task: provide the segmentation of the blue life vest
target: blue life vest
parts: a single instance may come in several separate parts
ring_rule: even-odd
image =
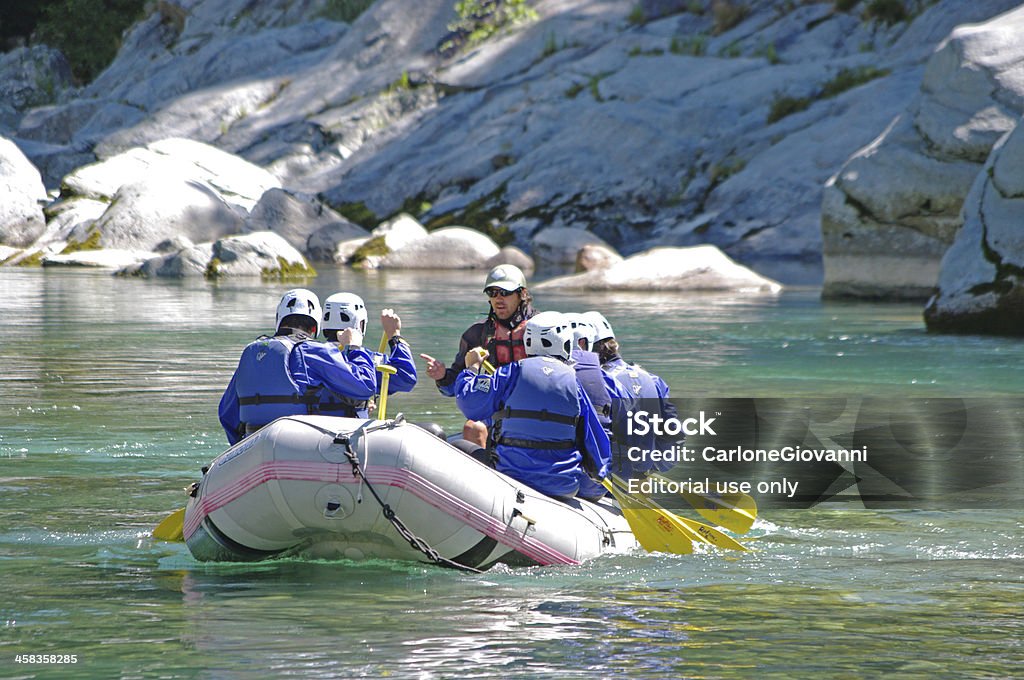
[[[582,457],[576,442],[576,425],[581,415],[575,371],[565,363],[551,357],[530,357],[518,362],[520,370],[518,380],[502,406],[494,415],[491,435],[497,457],[496,469],[532,487],[540,492],[556,497],[571,497],[576,494],[581,480],[585,475],[581,467]]]
[[[657,441],[653,429],[646,435],[627,435],[628,413],[644,405],[649,408],[655,404],[660,404],[660,396],[656,383],[650,374],[640,366],[626,364],[623,360],[619,359],[605,364],[605,371],[619,384],[620,398],[615,399],[612,405],[612,470],[625,478],[648,472],[655,467],[654,461],[630,461],[627,456],[627,452],[630,447],[638,447],[642,450],[652,450],[657,448]],[[645,400],[647,404],[640,404],[641,400]]]
[[[303,364],[300,375],[294,375],[289,367],[291,354],[297,346],[308,339],[303,335],[261,337],[247,346],[241,356],[235,378],[239,407],[239,417],[249,430],[264,426],[279,417],[310,413],[319,399],[320,388],[311,388]]]
[[[594,407],[601,425],[606,431],[610,431],[611,419],[611,408],[612,400],[604,381],[604,374],[601,368],[597,353],[577,349],[572,352],[573,366],[578,381]]]
[[[565,363],[550,357],[530,357],[520,361],[520,373],[518,381],[502,408],[493,415],[495,444],[525,448],[551,450],[576,449],[576,426],[580,413],[575,371]]]

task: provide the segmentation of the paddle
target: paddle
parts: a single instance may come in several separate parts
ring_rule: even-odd
[[[707,493],[703,494],[681,489],[679,492],[703,518],[734,533],[743,534],[749,531],[757,517],[757,507],[754,498],[744,493],[729,493],[723,494]],[[654,472],[651,476],[663,481],[678,485],[674,480]]]
[[[663,517],[659,513],[648,508],[637,508],[637,503],[619,489],[607,478],[601,481],[618,503],[631,530],[642,547],[649,552],[665,552],[675,554],[691,554],[693,550],[692,541],[688,534],[682,527]]]
[[[641,506],[657,513],[663,518],[677,526],[692,540],[698,540],[713,545],[718,548],[742,551],[750,550],[720,530],[703,523],[678,516],[657,505],[654,501],[644,494],[631,494],[626,491],[624,480],[613,475],[613,488],[618,488],[621,494],[630,502]],[[618,494],[615,500],[619,500]]]
[[[183,529],[183,524],[185,513],[185,508],[179,508],[158,524],[152,533],[152,537],[160,540],[174,542],[184,542]]]

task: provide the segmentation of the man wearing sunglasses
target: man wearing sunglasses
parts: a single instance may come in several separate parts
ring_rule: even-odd
[[[532,298],[527,288],[525,275],[518,267],[508,264],[502,264],[493,268],[487,276],[483,289],[489,300],[490,308],[486,319],[470,326],[462,335],[458,351],[451,366],[447,367],[444,363],[426,354],[419,355],[427,362],[427,375],[434,380],[440,392],[446,396],[455,396],[455,379],[465,367],[465,357],[468,350],[475,347],[482,347],[488,350],[489,360],[496,368],[526,357],[523,339],[527,320],[537,314],[532,306]],[[481,424],[468,421],[464,430],[467,439],[476,442],[486,435],[486,428]]]

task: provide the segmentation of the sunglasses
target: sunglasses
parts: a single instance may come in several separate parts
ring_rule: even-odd
[[[514,291],[508,291],[503,289],[497,288],[489,288],[484,291],[486,295],[490,298],[503,297],[508,297],[518,293],[518,290]]]

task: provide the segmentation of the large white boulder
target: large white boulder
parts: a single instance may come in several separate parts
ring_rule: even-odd
[[[137,265],[131,266],[121,270],[119,274],[127,276],[174,278],[196,278],[206,276],[213,257],[213,243],[203,243],[186,247],[176,252],[151,258]]]
[[[383,244],[388,251],[394,252],[413,242],[426,238],[428,234],[427,229],[413,217],[405,213],[401,213],[397,216],[378,225],[371,233],[371,238],[383,238]]]
[[[534,258],[539,261],[559,265],[576,263],[579,252],[586,246],[599,246],[614,251],[614,249],[602,239],[593,233],[581,228],[565,227],[549,227],[542,230],[532,238],[531,244]]]
[[[127,267],[136,266],[153,257],[154,253],[147,251],[120,249],[103,249],[99,250],[79,250],[69,253],[61,253],[45,256],[40,260],[43,267],[77,267],[119,270]]]
[[[825,269],[824,295],[834,297],[924,298],[934,290],[942,257],[960,226],[962,204],[994,142],[1014,127],[1024,110],[1024,6],[979,25],[962,26],[953,31],[929,60],[917,95],[905,113],[868,146],[857,152],[825,186],[821,220]]]
[[[27,247],[45,231],[45,220],[40,202],[47,200],[46,191],[38,171],[13,142],[0,136],[0,243],[15,247]]]
[[[88,233],[95,231],[100,235],[99,245],[103,247],[136,250],[150,250],[166,239],[182,235],[194,242],[209,241],[225,235],[236,234],[243,230],[244,220],[237,208],[229,204],[207,184],[174,176],[166,177],[146,177],[133,183],[123,185],[117,190],[109,207],[104,214],[88,227]],[[83,242],[87,235],[76,231],[72,236]]]
[[[243,276],[261,276],[265,278],[290,278],[316,275],[314,271],[299,251],[277,234],[265,231],[227,237],[214,242],[212,248],[212,255],[206,275],[211,278]]]
[[[781,285],[736,263],[714,246],[705,245],[688,248],[657,248],[632,256],[607,268],[551,279],[533,287],[538,290],[652,290],[663,290],[742,293],[746,294],[779,293]]]
[[[937,293],[925,308],[925,319],[930,331],[1024,335],[1024,125],[1019,125],[997,144],[969,193],[963,209],[964,224],[942,261]]]
[[[123,186],[143,178],[150,180],[175,180],[205,184],[218,193],[224,201],[239,206],[247,211],[253,208],[267,190],[280,186],[280,182],[267,171],[239,157],[203,143],[181,138],[171,138],[153,142],[143,147],[132,148],[104,160],[77,169],[63,179],[62,188],[66,193],[98,199],[110,199]]]
[[[378,264],[380,268],[403,269],[479,269],[486,268],[494,257],[498,255],[500,249],[491,238],[477,231],[463,227],[449,227],[432,232],[424,237],[407,243],[383,257]]]
[[[334,262],[333,253],[341,241],[368,235],[365,230],[349,221],[314,196],[277,188],[273,188],[264,193],[246,220],[246,231],[271,231],[280,235],[291,244],[317,261]]]

